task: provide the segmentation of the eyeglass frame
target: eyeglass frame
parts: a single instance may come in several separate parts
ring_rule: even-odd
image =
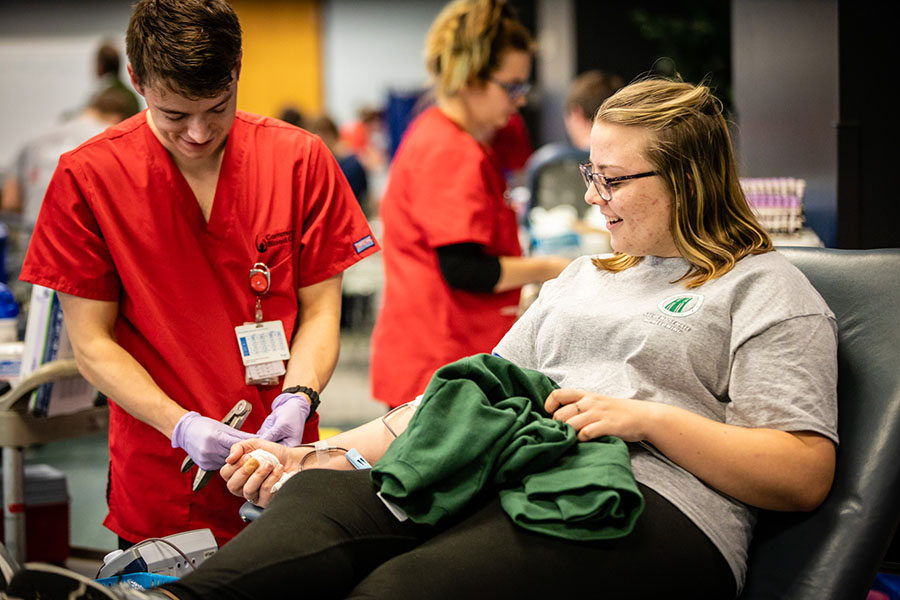
[[[521,82],[504,82],[492,77],[487,79],[503,89],[506,93],[510,101],[514,101],[520,97],[527,96],[533,86],[529,81]]]
[[[592,181],[597,192],[604,201],[609,202],[612,200],[612,189],[609,184],[658,175],[657,171],[650,171],[636,174],[613,177],[606,177],[599,173],[593,172],[591,163],[578,164],[578,166],[587,189],[589,189]],[[603,188],[608,191],[604,194]]]

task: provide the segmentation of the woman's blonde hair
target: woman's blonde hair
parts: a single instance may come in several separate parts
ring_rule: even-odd
[[[435,92],[439,98],[453,96],[468,82],[476,78],[485,79],[498,69],[503,52],[510,49],[534,53],[534,42],[530,34],[518,19],[513,8],[504,0],[455,0],[444,7],[430,27],[426,37],[424,55],[427,70],[435,86]]]
[[[707,86],[660,79],[648,79],[625,86],[604,102],[596,114],[595,122],[641,127],[654,132],[654,139],[645,151],[645,156],[662,179],[673,199],[672,218],[670,228],[677,250],[692,266],[678,281],[686,280],[687,288],[697,287],[728,272],[744,256],[772,251],[773,245],[768,234],[757,221],[747,202],[739,181],[730,135],[721,104]],[[642,258],[616,252],[612,257],[592,259],[596,266],[615,273],[639,264]]]

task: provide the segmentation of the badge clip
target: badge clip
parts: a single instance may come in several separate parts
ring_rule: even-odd
[[[249,280],[251,289],[258,295],[262,295],[268,292],[271,280],[269,268],[263,263],[258,262],[254,264],[249,273]]]

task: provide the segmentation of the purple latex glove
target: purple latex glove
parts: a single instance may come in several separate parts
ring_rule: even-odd
[[[256,434],[258,438],[283,444],[290,447],[301,445],[306,422],[311,408],[308,400],[305,396],[296,394],[284,393],[276,397],[272,404],[272,411]]]
[[[171,444],[173,448],[183,448],[199,468],[207,471],[216,470],[223,466],[233,444],[254,437],[253,435],[230,427],[220,422],[191,411],[185,414],[174,427]]]

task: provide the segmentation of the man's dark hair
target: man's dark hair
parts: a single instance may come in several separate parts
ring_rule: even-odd
[[[624,82],[621,77],[599,70],[592,70],[581,74],[574,80],[570,86],[566,102],[567,110],[579,110],[586,119],[592,120],[601,104],[623,86]]]
[[[241,54],[241,30],[239,20],[229,3],[224,0],[141,0],[135,5],[128,27],[126,38],[126,50],[134,76],[140,85],[163,84],[175,92],[189,98],[209,98],[218,95],[230,85],[233,71],[238,67]]]

